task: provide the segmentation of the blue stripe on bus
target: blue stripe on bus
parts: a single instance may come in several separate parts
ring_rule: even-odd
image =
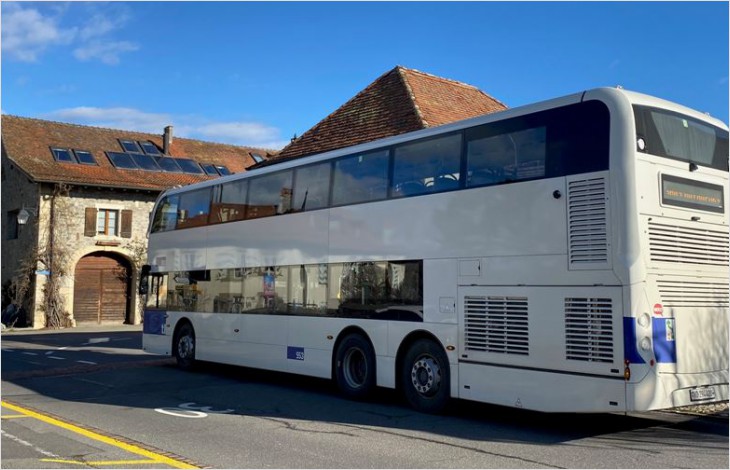
[[[641,356],[637,348],[636,325],[636,319],[632,317],[624,317],[623,320],[624,344],[624,355],[626,360],[633,364],[642,364],[646,362]]]
[[[167,316],[166,311],[162,310],[144,310],[143,331],[144,334],[165,335],[165,323]]]
[[[676,363],[677,358],[676,349],[676,345],[675,322],[674,318],[666,318],[660,317],[653,319],[653,334],[654,354],[658,363]]]

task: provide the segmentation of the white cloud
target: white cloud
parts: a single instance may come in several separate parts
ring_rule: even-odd
[[[279,130],[259,123],[251,122],[225,122],[221,123],[215,123],[204,125],[197,128],[197,133],[212,138],[234,138],[241,141],[245,140],[264,141],[278,138]]]
[[[35,62],[42,53],[49,47],[59,45],[65,45],[71,43],[77,32],[75,27],[64,29],[59,25],[59,17],[44,16],[37,9],[24,7],[16,2],[2,4],[2,52],[18,60],[26,62]]]
[[[132,42],[113,38],[114,34],[128,22],[129,16],[123,7],[113,4],[65,4],[61,7],[54,3],[35,7],[16,2],[2,2],[2,52],[14,59],[26,62],[36,62],[47,49],[60,46],[71,46],[73,55],[77,59],[82,61],[97,60],[108,65],[115,65],[119,63],[121,53],[137,51],[140,47]]]
[[[124,52],[136,51],[140,48],[135,44],[127,41],[111,42],[106,42],[94,41],[74,49],[73,54],[79,61],[87,61],[97,59],[108,65],[117,65],[120,61],[119,55]]]
[[[64,108],[47,114],[44,116],[49,119],[99,127],[143,132],[161,134],[165,126],[172,124],[172,117],[167,114],[148,113],[131,108],[119,107],[110,108],[88,107]]]
[[[173,125],[175,136],[227,144],[272,149],[280,149],[290,142],[281,139],[280,129],[257,122],[211,122],[198,116],[174,116],[162,113],[149,113],[132,108],[118,107],[111,108],[89,107],[77,107],[57,110],[42,117],[54,120],[98,127],[162,134],[165,126]]]

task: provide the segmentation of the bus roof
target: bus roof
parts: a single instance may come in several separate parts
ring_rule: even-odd
[[[471,118],[435,127],[384,138],[348,147],[344,147],[319,154],[311,155],[275,163],[275,159],[243,173],[238,173],[186,186],[171,188],[163,192],[158,199],[168,195],[187,191],[193,189],[215,186],[229,181],[241,179],[328,160],[342,156],[363,153],[380,148],[454,131],[470,127],[499,121],[527,114],[581,102],[587,97],[591,99],[614,100],[624,100],[630,104],[636,104],[672,110],[706,122],[727,131],[727,125],[720,120],[698,111],[670,101],[617,87],[601,87],[560,97]]]

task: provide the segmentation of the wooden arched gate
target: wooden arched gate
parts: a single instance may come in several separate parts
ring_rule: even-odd
[[[128,294],[130,290],[131,267],[128,261],[121,256],[111,253],[92,253],[82,258],[77,264],[75,271],[73,316],[77,323],[93,323],[97,324],[106,323],[124,323],[128,317]]]

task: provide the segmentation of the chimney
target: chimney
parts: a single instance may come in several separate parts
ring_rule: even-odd
[[[169,125],[164,128],[163,141],[163,155],[170,155],[171,146],[173,138],[173,126]]]

